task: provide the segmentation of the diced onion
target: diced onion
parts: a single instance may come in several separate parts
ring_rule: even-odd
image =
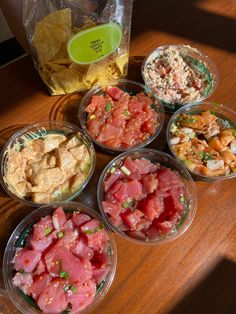
[[[217,170],[224,169],[224,161],[222,160],[208,160],[207,163],[207,167],[208,169],[214,171],[212,170]]]

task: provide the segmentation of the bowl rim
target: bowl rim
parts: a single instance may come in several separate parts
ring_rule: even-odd
[[[3,147],[0,154],[0,182],[4,190],[9,196],[18,201],[26,205],[33,207],[40,207],[47,204],[56,203],[54,201],[47,203],[37,203],[24,199],[26,198],[21,198],[8,189],[7,185],[4,179],[4,157],[8,147],[13,141],[19,137],[24,135],[28,131],[33,128],[44,124],[48,124],[52,123],[57,126],[63,126],[70,128],[73,132],[80,132],[86,140],[89,147],[89,151],[92,163],[88,176],[84,182],[80,187],[78,191],[74,192],[73,194],[62,200],[56,200],[59,202],[66,201],[70,201],[74,199],[80,195],[90,180],[94,172],[96,163],[96,154],[94,146],[91,140],[84,131],[76,125],[62,120],[58,121],[59,120],[42,120],[29,124],[15,132],[6,142]]]
[[[51,213],[57,207],[70,207],[72,212],[76,210],[71,207],[76,207],[83,212],[85,211],[93,220],[93,218],[97,219],[104,224],[106,232],[108,236],[108,240],[112,251],[111,258],[111,269],[107,276],[109,276],[106,280],[107,283],[105,287],[103,286],[101,290],[94,297],[95,302],[92,303],[80,312],[78,313],[84,314],[89,312],[96,307],[98,303],[100,303],[107,293],[111,286],[114,280],[116,272],[117,266],[117,247],[115,239],[111,229],[109,225],[104,219],[101,214],[92,208],[79,202],[70,201],[68,202],[57,202],[44,205],[35,209],[23,218],[19,224],[15,228],[11,234],[9,238],[6,246],[4,251],[3,262],[3,279],[5,288],[11,300],[14,304],[22,313],[26,313],[25,310],[24,305],[18,304],[14,295],[14,287],[12,283],[12,278],[9,278],[9,273],[7,265],[9,264],[8,256],[9,252],[13,249],[15,254],[18,232],[20,232],[20,228],[24,230],[30,226],[30,221],[32,221],[33,217],[43,211],[41,218],[44,217],[49,214],[43,212],[47,210]],[[42,311],[35,309],[29,305],[30,309],[30,314],[42,313]],[[99,296],[95,299],[97,295]],[[36,223],[40,218],[35,222]]]
[[[185,102],[173,102],[167,98],[163,98],[158,95],[157,92],[153,93],[158,99],[160,102],[167,103],[175,105],[184,106],[188,104],[198,104],[198,103],[203,101],[211,96],[216,90],[219,84],[219,80],[220,78],[218,69],[214,61],[206,54],[197,48],[195,48],[189,45],[183,44],[166,44],[168,45],[163,45],[158,47],[151,51],[147,57],[144,60],[142,64],[141,71],[142,77],[146,85],[152,92],[153,90],[151,86],[147,81],[143,73],[147,62],[148,62],[149,58],[151,58],[153,54],[166,49],[170,47],[173,47],[179,49],[186,49],[190,51],[192,51],[198,54],[202,57],[203,57],[205,63],[209,64],[213,71],[208,70],[213,74],[213,83],[211,91],[205,96],[196,99],[191,101]]]
[[[202,105],[209,106],[209,110],[211,109],[210,108],[217,112],[217,108],[221,108],[225,111],[229,113],[234,115],[236,120],[236,112],[230,108],[220,103],[218,103],[207,101],[206,101],[196,104],[189,104],[182,107],[175,112],[171,117],[168,123],[166,130],[166,137],[169,149],[170,149],[171,153],[187,170],[193,177],[193,178],[200,179],[203,181],[213,182],[214,181],[221,181],[227,179],[232,179],[236,177],[236,173],[233,173],[229,175],[219,176],[206,176],[195,172],[187,168],[180,160],[174,152],[170,143],[170,128],[177,115],[184,113],[190,112],[196,108],[197,110],[197,107]],[[199,109],[199,110],[204,111],[208,110],[207,109],[203,110]],[[227,117],[226,120],[230,120]]]
[[[155,149],[149,148],[140,148],[138,149],[134,149],[123,153],[117,156],[108,163],[102,172],[99,179],[97,187],[97,201],[99,208],[101,214],[107,223],[114,232],[123,238],[129,240],[134,243],[139,244],[154,246],[164,243],[167,243],[178,238],[185,233],[192,223],[197,211],[197,192],[195,184],[191,176],[185,167],[176,159],[170,155],[164,152]],[[104,210],[102,204],[103,199],[102,197],[103,187],[102,187],[104,179],[109,169],[113,166],[120,160],[132,155],[136,153],[149,153],[149,152],[160,156],[172,161],[175,166],[180,168],[186,177],[185,178],[188,183],[186,187],[188,191],[191,195],[191,209],[189,212],[188,217],[191,217],[188,223],[184,228],[180,229],[180,232],[175,232],[171,234],[166,238],[153,241],[145,241],[136,239],[129,236],[119,230],[119,228],[115,227]]]
[[[146,86],[138,82],[132,80],[124,79],[118,79],[120,80],[113,81],[107,84],[96,85],[87,92],[83,97],[81,101],[78,106],[77,115],[79,119],[79,123],[84,131],[91,139],[94,144],[109,153],[121,153],[131,149],[141,148],[151,143],[161,132],[163,128],[164,124],[165,115],[164,114],[164,109],[162,103],[157,99],[147,90]],[[155,133],[151,136],[145,141],[135,146],[128,148],[117,148],[119,149],[112,148],[97,141],[88,131],[84,117],[85,102],[92,97],[94,93],[101,91],[107,86],[116,86],[120,84],[127,84],[135,85],[142,88],[143,92],[154,101],[158,103],[158,107],[159,125]]]

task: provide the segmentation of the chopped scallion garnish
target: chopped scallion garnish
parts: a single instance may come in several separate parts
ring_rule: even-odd
[[[112,103],[110,102],[109,101],[106,105],[105,110],[106,112],[110,112],[112,108]]]
[[[45,236],[46,236],[52,232],[52,228],[50,227],[46,227],[48,228],[45,228],[44,232]]]
[[[59,273],[59,277],[61,278],[68,279],[69,276],[68,272],[64,271],[62,271]]]
[[[122,172],[129,176],[131,173],[129,169],[128,169],[124,166],[123,166],[120,168]]]

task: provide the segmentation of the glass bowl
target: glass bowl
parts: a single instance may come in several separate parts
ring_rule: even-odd
[[[115,275],[117,262],[117,251],[115,242],[110,228],[99,214],[94,210],[76,202],[64,202],[60,203],[57,203],[46,205],[36,209],[24,218],[15,229],[9,239],[4,253],[3,264],[3,277],[6,290],[13,303],[23,313],[33,314],[42,313],[37,306],[32,298],[26,295],[17,287],[13,286],[12,280],[16,272],[14,269],[14,265],[12,261],[15,255],[17,248],[24,246],[25,239],[27,238],[33,225],[43,217],[52,213],[55,208],[62,206],[65,212],[68,213],[80,210],[79,211],[97,220],[104,225],[104,227],[108,236],[109,246],[109,255],[111,267],[105,279],[97,288],[97,292],[91,304],[79,313],[87,313],[93,309],[104,297],[108,291],[113,281]],[[62,313],[68,313],[67,311]]]
[[[98,184],[97,195],[98,204],[102,215],[106,221],[111,227],[114,232],[126,239],[142,244],[155,245],[176,239],[184,233],[189,227],[192,222],[196,212],[197,204],[197,196],[194,182],[188,172],[178,160],[163,152],[152,149],[142,148],[144,149],[135,149],[128,152],[125,152],[113,159],[105,168],[102,173]],[[119,218],[115,211],[112,212],[116,215],[110,216],[110,215],[105,212],[103,202],[105,198],[105,189],[111,193],[110,190],[116,191],[115,182],[116,181],[110,180],[110,185],[111,189],[104,185],[104,183],[107,178],[111,179],[111,174],[117,175],[121,173],[120,169],[127,174],[123,182],[127,179],[129,183],[128,176],[134,174],[125,167],[123,163],[127,157],[130,157],[132,161],[139,160],[144,158],[153,163],[160,164],[162,170],[167,167],[174,172],[183,184],[183,193],[179,199],[182,203],[182,213],[175,222],[174,227],[163,235],[153,237],[152,234],[147,236],[134,232],[120,223],[119,219],[124,217],[122,212],[130,205],[126,206],[127,201],[123,203]],[[139,205],[140,203],[136,201],[136,204],[130,204],[135,206],[130,210],[132,211],[137,208],[141,211],[143,207]],[[150,197],[151,194],[145,194],[144,183],[142,189],[145,198]],[[113,203],[114,195],[113,199],[108,196],[105,199]],[[155,194],[157,190],[149,190],[150,193]],[[171,211],[171,207],[167,207],[167,211]],[[143,178],[139,178],[139,182],[142,182]],[[124,176],[116,176],[119,178],[124,178]],[[168,195],[162,194],[163,197]],[[152,179],[148,179],[148,181],[152,181]],[[135,191],[135,195],[139,194]],[[116,220],[112,219],[115,216]],[[150,224],[146,227],[149,228]],[[136,190],[137,188],[137,182],[136,184]]]
[[[167,128],[167,141],[171,152],[175,158],[179,159],[192,175],[194,179],[202,181],[214,181],[233,178],[236,178],[236,132],[235,134],[236,126],[236,113],[229,108],[221,104],[213,102],[205,102],[193,105],[191,104],[185,106],[174,113],[169,122]],[[215,139],[217,139],[219,133],[211,133],[215,130],[213,127],[208,135],[205,131],[207,138],[197,130],[197,132],[194,131],[194,123],[193,128],[189,127],[183,129],[190,133],[184,136],[187,142],[191,142],[190,147],[195,155],[196,158],[192,158],[190,154],[188,158],[184,158],[187,151],[183,154],[179,151],[178,155],[175,150],[179,147],[174,145],[181,144],[176,142],[179,138],[177,134],[178,130],[177,127],[181,121],[181,114],[193,115],[203,112],[209,112],[217,117],[217,122],[220,126],[220,128],[232,128],[231,140],[235,142],[234,147],[234,152],[231,156],[234,160],[234,171],[232,168],[231,173],[219,175],[221,174],[214,175],[209,173],[205,167],[201,167],[201,165],[205,165],[206,167],[210,167],[213,165],[208,165],[208,160],[216,159],[220,156],[226,155],[220,151],[222,147],[222,151],[230,148],[232,142],[229,142],[228,146],[220,147],[219,145],[220,150],[215,151],[218,147],[219,142],[217,142],[217,146],[215,146]],[[204,143],[204,147],[199,146],[200,151],[198,156],[198,149],[196,145]],[[196,123],[194,116],[189,122]],[[202,141],[197,144],[196,139]],[[225,157],[224,159],[224,166],[226,166]],[[207,144],[210,143],[210,146]]]
[[[89,181],[94,171],[96,158],[94,147],[90,139],[81,129],[74,125],[63,121],[42,121],[25,127],[16,132],[7,142],[3,148],[0,156],[1,166],[1,174],[0,178],[2,186],[7,193],[16,200],[28,205],[37,207],[50,202],[63,201],[72,200],[80,194]],[[86,164],[81,164],[81,170],[76,168],[73,173],[70,173],[69,164],[67,166],[67,158],[69,153],[72,164],[77,166],[80,161],[72,158],[68,150],[82,144],[86,146]],[[44,183],[50,187],[50,180],[56,178],[56,173],[60,173],[60,167],[72,182],[68,180],[64,180],[62,174],[58,179],[59,183],[54,185],[56,186],[53,192],[53,197],[49,196],[48,198],[44,198],[44,193],[38,193],[33,200],[32,196],[37,194],[33,192],[40,192],[39,186],[43,190],[44,179],[49,182]],[[71,144],[67,142],[69,146],[66,150],[67,156],[62,150],[60,154],[57,150],[53,150],[54,146],[58,145],[57,139],[52,136],[61,137],[60,141],[63,141],[63,136],[76,139]],[[43,145],[44,156],[46,156],[46,165],[42,163],[36,164],[36,162],[43,160],[38,157],[37,152],[42,149],[41,145]],[[18,180],[24,181],[25,186],[29,185],[29,190],[18,189]],[[32,182],[40,172],[42,168],[44,172],[43,176]],[[26,147],[30,142],[32,145],[27,149],[23,156],[22,150]],[[40,145],[32,143],[37,143],[38,138],[42,140]],[[55,168],[50,170],[50,176],[45,168]],[[84,153],[79,152],[76,156],[84,156]],[[51,141],[44,141],[48,135]],[[9,156],[9,151],[13,152],[13,157]],[[34,150],[34,155],[31,157],[32,150]],[[27,155],[27,162],[23,163]],[[21,157],[19,158],[19,151],[21,151]],[[22,170],[23,165],[28,165]],[[75,178],[78,173],[78,180]],[[17,174],[17,179],[13,176]],[[80,178],[79,170],[82,178]],[[9,164],[9,157],[11,161]]]
[[[197,49],[187,45],[166,45],[156,48],[144,61],[142,67],[142,75],[148,90],[163,104],[165,111],[172,112],[187,104],[199,103],[209,97],[215,91],[219,81],[219,76],[218,71],[213,61],[206,55]],[[169,57],[172,54],[178,57],[176,59]],[[165,52],[168,56],[162,57]],[[157,60],[158,64],[152,65]],[[197,78],[193,77],[197,74]],[[174,71],[170,69],[175,69]]]
[[[91,102],[93,96],[104,95],[104,89],[109,85],[100,86],[96,86],[88,92],[86,94],[82,100],[79,106],[79,118],[80,124],[83,129],[87,135],[91,137],[92,141],[99,147],[104,150],[110,153],[117,153],[129,150],[130,149],[143,147],[147,145],[157,137],[161,131],[164,123],[164,115],[163,108],[159,101],[152,97],[152,95],[146,91],[145,86],[139,83],[133,81],[125,80],[120,80],[117,82],[111,83],[109,86],[116,87],[124,91],[133,96],[141,92],[152,99],[151,110],[154,110],[157,114],[154,133],[143,140],[139,143],[134,145],[129,145],[117,147],[107,145],[103,142],[96,140],[94,136],[91,135],[87,127],[89,114],[85,110]],[[124,114],[132,115],[128,110],[124,110],[124,112],[118,114],[123,114],[123,118],[126,119]],[[90,117],[90,120],[92,116],[96,117],[93,113]],[[109,120],[109,117],[105,119]],[[102,124],[104,126],[104,120]],[[127,122],[126,127],[127,131],[127,129]]]

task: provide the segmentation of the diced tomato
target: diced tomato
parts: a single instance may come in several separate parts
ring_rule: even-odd
[[[35,250],[29,250],[24,248],[18,252],[16,257],[15,260],[15,269],[18,271],[23,270],[28,273],[32,272],[35,269],[41,258],[41,253]]]
[[[74,289],[73,291],[69,290],[67,291],[66,298],[66,302],[67,304],[71,304],[72,307],[70,311],[70,314],[76,314],[81,311],[85,308],[91,303],[95,296],[96,292],[96,285],[95,281],[91,279],[82,284],[76,284],[74,285]]]
[[[64,288],[66,284],[64,280],[60,279],[55,279],[51,281],[51,282],[41,293],[38,298],[37,303],[39,307],[43,312],[44,313],[51,314],[55,314],[63,312],[66,309],[68,302],[64,293]]]
[[[36,299],[37,299],[40,294],[48,285],[52,279],[52,278],[49,274],[45,273],[39,276],[35,277],[32,285],[30,289],[30,292],[33,298]]]
[[[115,86],[107,86],[105,90],[106,93],[114,99],[117,100],[125,93],[122,90]]]
[[[83,213],[78,212],[74,212],[73,215],[73,220],[74,224],[78,227],[85,223],[86,222],[87,222],[91,220],[90,216],[87,215]]]
[[[157,188],[158,186],[158,180],[156,176],[156,174],[151,174],[144,175],[141,180],[143,192],[147,194],[153,193]]]
[[[58,230],[62,229],[62,228],[66,221],[66,216],[64,212],[62,207],[57,207],[59,208],[56,208],[54,212],[52,217],[53,225],[56,230]]]

